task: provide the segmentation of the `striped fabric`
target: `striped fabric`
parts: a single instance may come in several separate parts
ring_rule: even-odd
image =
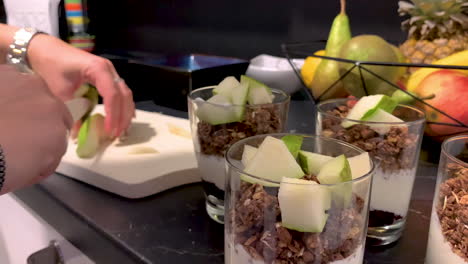
[[[93,51],[95,45],[94,41],[95,37],[87,33],[87,24],[90,22],[86,14],[85,5],[81,0],[65,0],[65,8],[67,20],[71,33],[72,33],[69,39],[70,44],[78,48],[89,52]]]

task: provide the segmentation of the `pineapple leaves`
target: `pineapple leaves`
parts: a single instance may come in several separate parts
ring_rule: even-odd
[[[460,13],[461,14],[454,14],[449,17],[454,21],[458,22],[462,27],[463,29],[467,29],[468,27],[468,16]]]
[[[402,22],[402,28],[408,31],[408,37],[411,38],[432,40],[439,38],[449,38],[455,35],[466,35],[466,31],[468,28],[468,0],[411,0],[411,2],[405,1],[398,1],[398,12],[400,16],[404,16],[408,15],[411,17]]]

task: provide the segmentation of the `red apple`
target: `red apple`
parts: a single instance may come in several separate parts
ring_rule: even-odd
[[[460,72],[451,70],[438,70],[425,77],[415,90],[415,93],[422,98],[434,95],[433,99],[425,100],[425,102],[442,111],[468,126],[468,76]],[[430,136],[440,136],[463,132],[468,132],[468,128],[434,124],[427,124],[426,133]],[[426,114],[427,121],[455,124],[459,124],[453,120],[434,109],[419,102],[418,106],[422,108]]]

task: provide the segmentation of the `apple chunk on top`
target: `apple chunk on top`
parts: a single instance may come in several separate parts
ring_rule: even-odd
[[[244,118],[246,104],[253,105],[273,103],[273,97],[271,89],[266,85],[252,78],[242,75],[240,83],[234,76],[228,76],[213,89],[213,96],[205,101],[199,97],[195,100],[199,106],[196,112],[197,117],[201,120],[213,125],[225,124],[235,122],[241,122]]]
[[[246,144],[242,157],[242,163],[245,167],[244,172],[241,176],[242,181],[253,184],[258,184],[268,187],[279,188],[278,195],[283,227],[303,232],[321,232],[325,226],[328,216],[327,212],[333,204],[340,206],[349,206],[352,196],[352,185],[347,183],[368,173],[371,167],[368,154],[364,153],[348,159],[343,155],[333,157],[301,150],[302,136],[294,135],[288,135],[280,139],[267,135],[258,148]],[[311,174],[311,170],[317,173],[318,182],[302,178],[307,174]],[[297,153],[299,161],[293,156]]]

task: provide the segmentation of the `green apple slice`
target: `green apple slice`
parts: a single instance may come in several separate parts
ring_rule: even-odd
[[[78,145],[76,151],[77,155],[81,158],[92,158],[97,152],[99,148],[101,141],[105,138],[104,123],[104,116],[100,114],[94,114],[86,119],[82,125],[79,131],[78,138]]]
[[[300,178],[304,176],[304,173],[299,165],[283,141],[279,139],[269,136],[267,136],[259,147],[256,153],[248,163],[245,169],[245,173],[276,182],[280,182],[283,177],[296,178]],[[260,181],[247,175],[241,175],[241,179],[248,182],[271,186],[277,186],[277,184],[266,184],[266,182]]]
[[[73,97],[76,98],[84,96],[88,91],[90,87],[88,84],[84,84],[82,85],[74,92]]]
[[[89,101],[90,99],[91,104],[89,108],[89,111],[82,117],[82,121],[89,117],[90,113],[91,114],[95,107],[98,103],[99,98],[99,94],[97,90],[94,86],[88,85],[87,84],[88,88],[83,96],[83,97],[88,99]]]
[[[196,114],[199,119],[208,123],[212,125],[224,124],[238,121],[238,111],[237,107],[233,106],[231,100],[220,94],[218,94],[213,96],[205,102],[201,99],[196,99],[199,103],[199,107],[196,111]]]
[[[294,135],[285,135],[287,136],[283,136],[281,140],[285,143],[287,147],[295,159],[296,159],[301,148],[303,140],[303,138],[302,136]]]
[[[364,152],[356,156],[349,158],[348,159],[349,164],[351,169],[352,179],[356,179],[365,175],[370,172],[371,168],[371,163],[370,158],[368,152]]]
[[[247,102],[247,98],[249,89],[249,86],[246,84],[239,84],[238,86],[234,87],[231,91],[231,98],[232,102],[235,106],[235,112],[238,119],[238,120],[242,120],[244,119],[245,111],[245,106]]]
[[[321,184],[333,184],[330,188],[332,192],[332,198],[335,205],[341,208],[345,208],[349,206],[351,202],[352,196],[352,183],[347,183],[352,180],[352,178],[350,166],[348,161],[344,155],[341,155],[325,163],[322,167],[317,177],[317,178]]]
[[[321,184],[336,184],[352,180],[352,177],[349,163],[345,155],[341,155],[332,159],[324,164],[318,173],[317,178]]]
[[[374,122],[393,123],[403,123],[404,121],[393,115],[381,109],[377,109],[371,116],[366,119],[366,121]],[[388,133],[391,127],[389,124],[369,124],[370,127],[375,131],[381,135]]]
[[[239,82],[235,77],[231,76],[228,76],[216,86],[217,87],[213,89],[213,94],[220,94],[224,95],[228,97],[231,95],[232,89],[233,89],[241,84]]]
[[[299,153],[298,158],[299,156],[299,162],[304,171],[309,175],[313,175],[317,176],[320,170],[326,162],[330,161],[333,157],[315,153],[301,150]]]
[[[241,161],[245,168],[247,165],[255,155],[258,149],[255,147],[249,145],[245,145],[244,148],[242,156],[242,160]]]
[[[75,122],[79,120],[85,116],[89,111],[91,107],[91,101],[86,98],[81,97],[77,98],[74,98],[64,103],[67,107],[72,116],[73,122]]]
[[[313,181],[309,181],[300,179],[287,178],[283,178],[280,185],[278,195],[278,199],[281,211],[282,225],[286,228],[303,232],[322,232],[324,228],[328,218],[327,210],[329,210],[331,206],[331,196],[329,188],[320,185]]]
[[[394,110],[398,103],[390,97],[386,95],[372,95],[366,96],[361,98],[350,111],[346,117],[347,119],[360,120],[365,120],[373,114],[379,109],[390,113]],[[355,122],[348,120],[344,120],[341,125],[345,128],[347,128],[355,124]]]
[[[270,88],[266,85],[250,77],[243,75],[241,77],[241,84],[247,84],[249,88],[248,99],[248,103],[251,105],[265,104],[272,103],[273,101],[272,92]]]

